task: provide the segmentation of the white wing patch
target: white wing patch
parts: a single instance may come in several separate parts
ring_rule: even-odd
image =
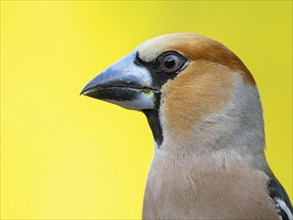
[[[275,203],[275,207],[278,213],[279,217],[280,220],[284,220],[286,219],[293,220],[293,216],[289,208],[284,201],[278,198],[276,198],[274,199]],[[287,216],[287,218],[283,215],[286,214]]]

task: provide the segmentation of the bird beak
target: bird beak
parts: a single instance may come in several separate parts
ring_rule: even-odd
[[[97,76],[86,85],[80,94],[112,103],[118,105],[127,109],[136,110],[153,109],[155,104],[155,96],[156,90],[152,88],[152,78],[147,68],[134,63],[136,55],[136,51],[131,53],[114,64]]]

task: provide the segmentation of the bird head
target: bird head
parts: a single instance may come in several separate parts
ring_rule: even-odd
[[[249,71],[239,58],[225,46],[218,42],[203,36],[190,33],[177,33],[164,35],[148,40],[139,46],[132,52],[105,70],[86,85],[81,94],[116,104],[127,109],[142,111],[147,117],[154,136],[155,141],[158,147],[169,143],[169,145],[175,144],[178,146],[197,145],[205,148],[214,147],[217,142],[219,147],[231,144],[235,138],[242,138],[239,134],[244,133],[256,142],[263,142],[263,135],[259,131],[263,126],[261,106],[254,79]],[[259,136],[255,141],[255,135]]]

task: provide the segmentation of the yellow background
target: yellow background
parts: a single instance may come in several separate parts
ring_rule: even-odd
[[[1,219],[8,219],[54,219],[140,218],[145,182],[153,152],[153,144],[152,135],[144,115],[138,112],[129,111],[113,105],[85,97],[80,97],[79,93],[86,83],[105,68],[132,50],[140,43],[147,39],[161,34],[175,32],[193,32],[202,34],[221,41],[238,55],[252,72],[258,84],[263,103],[265,115],[267,148],[266,154],[270,165],[292,199],[292,1],[265,1],[251,2],[247,1],[205,2],[198,1],[180,2],[141,2],[57,1],[1,1]]]

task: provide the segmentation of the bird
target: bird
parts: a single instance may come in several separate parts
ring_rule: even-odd
[[[143,203],[142,219],[292,219],[292,205],[286,192],[271,170],[266,159],[264,152],[266,146],[265,141],[263,110],[256,82],[249,70],[236,54],[221,43],[205,36],[192,33],[171,33],[152,38],[139,45],[131,52],[98,75],[87,84],[80,94],[111,103],[127,109],[140,111],[145,114],[154,138],[154,153],[147,179]]]

